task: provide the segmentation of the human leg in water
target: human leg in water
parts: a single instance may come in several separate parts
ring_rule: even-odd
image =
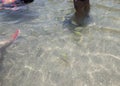
[[[81,25],[85,24],[86,20],[89,16],[90,9],[90,5],[89,0],[76,0],[72,1],[74,2],[75,13],[73,17],[73,21],[75,21],[77,25]]]

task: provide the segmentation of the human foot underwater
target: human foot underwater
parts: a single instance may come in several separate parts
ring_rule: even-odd
[[[33,2],[35,0],[0,0],[0,9],[3,10],[18,10],[24,8],[25,8],[25,6]]]
[[[16,32],[12,34],[12,36],[8,39],[6,39],[2,41],[0,41],[0,61],[3,60],[3,55],[6,49],[7,48],[17,39],[20,33],[20,32],[19,28],[17,31],[16,29]]]

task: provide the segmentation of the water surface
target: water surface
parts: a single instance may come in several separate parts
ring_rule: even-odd
[[[0,39],[3,39],[5,37],[9,37],[18,27],[21,31],[20,36],[16,42],[11,46],[7,49],[7,53],[4,54],[4,60],[0,64],[0,86],[120,86],[120,27],[120,0],[90,0],[91,8],[90,15],[92,19],[91,23],[84,27],[75,27],[69,24],[63,24],[67,16],[74,14],[74,8],[72,0],[35,0],[35,2],[29,5],[29,9],[14,12],[8,11],[0,11]]]

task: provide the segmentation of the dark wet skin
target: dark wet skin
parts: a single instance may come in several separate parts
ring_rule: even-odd
[[[83,23],[85,19],[85,18],[89,17],[90,7],[89,0],[74,0],[74,6],[76,13],[75,11],[74,17],[74,21],[78,24],[80,25],[83,24]]]

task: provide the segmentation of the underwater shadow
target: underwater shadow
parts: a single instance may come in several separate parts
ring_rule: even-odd
[[[4,58],[5,53],[6,55],[6,49],[2,47],[1,49],[0,47],[0,86],[2,86],[3,79],[4,77],[4,73],[3,75],[4,71],[4,66],[3,68],[4,64],[3,66]]]
[[[20,10],[14,11],[6,10],[2,13],[1,17],[2,15],[2,23],[14,24],[21,23],[28,22],[35,19],[39,17],[38,13],[36,12],[38,11],[27,9],[25,10]]]
[[[85,18],[84,23],[80,24],[76,24],[75,20],[74,22],[73,20],[73,16],[75,15],[69,16],[67,15],[65,18],[64,22],[63,20],[63,28],[67,28],[68,29],[72,32],[74,32],[76,28],[80,27],[82,29],[79,30],[80,32],[92,22],[92,18],[90,16],[86,17],[86,20]]]

